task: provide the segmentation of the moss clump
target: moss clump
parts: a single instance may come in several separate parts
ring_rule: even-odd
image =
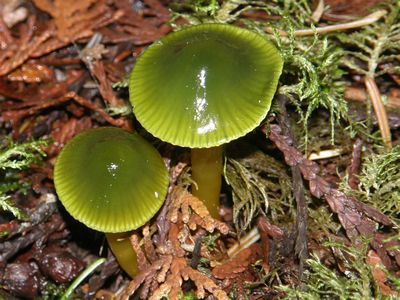
[[[15,217],[22,220],[24,216],[20,209],[18,209],[12,201],[10,193],[18,191],[25,193],[29,185],[26,183],[19,180],[17,173],[22,170],[28,168],[31,164],[39,162],[41,157],[46,156],[42,148],[49,143],[45,141],[32,141],[21,144],[14,144],[11,139],[7,138],[0,141],[0,208],[1,210],[10,212]]]

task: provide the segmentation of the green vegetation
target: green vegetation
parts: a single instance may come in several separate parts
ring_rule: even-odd
[[[342,243],[327,242],[322,245],[329,248],[334,253],[342,271],[329,268],[314,254],[307,262],[309,268],[305,273],[305,279],[306,285],[302,288],[291,288],[287,286],[281,286],[281,290],[286,293],[285,299],[303,299],[307,300],[330,299],[338,299],[342,300],[355,299],[396,299],[382,296],[379,286],[373,277],[372,268],[366,261],[368,246],[368,241],[362,241],[358,249],[347,246]],[[398,286],[399,280],[389,276],[390,283],[397,287],[397,291],[399,291]]]
[[[14,144],[11,139],[5,137],[0,143],[0,208],[1,210],[9,212],[19,219],[23,219],[24,217],[23,213],[14,204],[11,199],[11,193],[18,191],[25,193],[29,185],[25,182],[20,181],[18,177],[18,172],[28,168],[31,164],[39,162],[41,157],[46,156],[42,148],[49,143],[45,141],[33,141],[20,144]]]
[[[358,199],[375,207],[379,210],[393,218],[399,220],[400,204],[400,146],[397,146],[392,149],[387,151],[380,148],[365,157],[362,162],[362,169],[360,173],[359,180],[360,181],[358,190],[351,189],[347,184],[346,177],[342,184],[342,189],[348,194],[354,196]]]
[[[247,230],[252,224],[252,222],[259,213],[268,214],[273,222],[279,222],[282,215],[294,216],[290,178],[286,171],[285,167],[278,161],[272,157],[267,155],[259,150],[244,158],[238,159],[228,158],[225,163],[224,172],[225,179],[232,189],[233,209],[233,218],[236,229],[238,232]]]
[[[104,258],[99,258],[93,262],[74,280],[65,292],[61,297],[61,300],[65,300],[69,299],[72,294],[75,290],[83,281],[87,279],[87,278],[91,273],[95,271],[95,269],[105,262],[107,260]]]
[[[348,68],[361,75],[367,75],[371,77],[376,77],[388,74],[400,73],[400,66],[391,63],[398,61],[398,52],[400,49],[400,2],[396,1],[387,1],[387,3],[381,7],[388,12],[381,22],[376,22],[353,33],[349,34],[337,34],[336,36],[342,45],[348,47],[342,60],[342,63]]]

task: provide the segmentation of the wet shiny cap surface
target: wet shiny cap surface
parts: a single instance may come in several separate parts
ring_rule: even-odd
[[[218,146],[244,135],[258,126],[267,114],[281,74],[283,62],[274,45],[259,34],[230,25],[218,24],[204,24],[186,28],[169,35],[149,47],[138,60],[131,75],[129,93],[135,116],[145,129],[160,139],[175,145],[197,148]]]
[[[57,193],[66,210],[76,219],[93,229],[104,232],[123,232],[138,228],[150,219],[160,208],[166,195],[168,183],[168,175],[167,170],[159,153],[146,141],[137,134],[133,134],[117,128],[106,127],[89,130],[73,138],[63,149],[56,162],[54,173],[54,180]]]

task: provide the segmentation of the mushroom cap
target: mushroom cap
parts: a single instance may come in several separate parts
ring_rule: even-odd
[[[201,24],[172,33],[150,46],[139,58],[131,74],[129,90],[130,98],[136,118],[148,132],[162,140],[175,145],[194,148],[207,148],[221,145],[244,135],[257,127],[267,114],[281,74],[283,62],[279,53],[273,44],[257,33],[230,25],[220,24]]]
[[[160,208],[166,195],[168,184],[168,173],[160,154],[147,142],[137,134],[133,134],[117,128],[104,127],[86,131],[72,139],[63,149],[57,159],[54,171],[54,180],[57,193],[66,210],[76,219],[93,229],[104,232],[124,232],[138,228],[150,219]]]

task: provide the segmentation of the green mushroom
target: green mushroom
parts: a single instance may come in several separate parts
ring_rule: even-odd
[[[137,273],[136,256],[128,241],[129,231],[136,229],[152,218],[162,205],[167,192],[168,182],[168,172],[160,155],[153,147],[137,134],[133,134],[117,128],[104,127],[86,131],[73,138],[63,149],[57,159],[54,171],[54,181],[56,190],[60,200],[72,217],[91,228],[105,233],[110,246],[121,266],[129,275],[133,276]]]
[[[147,131],[163,141],[179,146],[192,148],[192,177],[199,188],[192,187],[192,192],[204,201],[212,216],[219,217],[218,212],[222,170],[222,145],[247,134],[259,125],[268,113],[272,99],[276,90],[283,63],[279,53],[273,44],[260,35],[248,30],[225,24],[204,24],[186,28],[171,34],[150,46],[139,58],[131,74],[129,90],[130,98],[136,118]]]

